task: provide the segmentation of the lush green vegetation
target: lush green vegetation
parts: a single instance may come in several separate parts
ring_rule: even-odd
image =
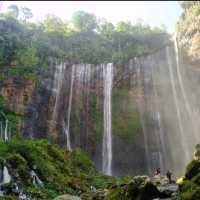
[[[149,197],[156,196],[160,194],[153,185],[149,183],[148,179],[145,177],[136,177],[133,179],[132,177],[116,178],[102,175],[95,170],[93,162],[91,161],[86,153],[79,149],[72,152],[66,151],[58,146],[47,142],[46,140],[31,140],[13,139],[7,143],[0,141],[0,165],[6,165],[12,178],[11,183],[3,186],[8,195],[3,198],[12,200],[17,199],[12,192],[13,183],[17,183],[20,188],[22,188],[25,193],[34,198],[49,200],[59,195],[68,193],[79,196],[86,200],[93,199],[106,200],[121,199],[121,194],[125,200],[139,199],[145,199],[143,195],[149,195]],[[31,174],[31,170],[34,170],[43,183],[43,185],[33,184]],[[91,187],[92,186],[100,191],[100,193],[94,191]],[[110,192],[105,195],[105,187]],[[132,193],[135,195],[133,199]]]
[[[50,200],[59,195],[68,193],[73,195],[80,196],[84,200],[143,200],[150,200],[157,197],[168,197],[157,190],[156,186],[151,183],[148,177],[127,177],[119,178],[106,176],[98,173],[94,167],[94,163],[90,160],[87,154],[78,148],[72,152],[67,151],[54,144],[51,144],[45,140],[31,140],[13,139],[7,143],[0,141],[0,165],[6,165],[12,178],[11,182],[3,186],[4,190],[8,192],[2,199],[15,200],[19,199],[14,194],[12,189],[14,184],[16,184],[30,197],[42,200]],[[43,183],[42,185],[34,184],[31,175],[31,170],[34,170]]]
[[[22,117],[23,116],[18,115],[15,113],[7,109],[5,105],[5,101],[2,95],[0,95],[0,121],[2,124],[2,128],[4,129],[6,125],[6,120],[8,120],[8,132],[12,133],[16,135],[19,135],[19,131],[20,121]]]
[[[24,190],[30,196],[40,199],[51,199],[60,194],[68,193],[78,195],[82,193],[90,191],[90,187],[91,185],[97,188],[107,187],[109,184],[114,182],[116,180],[113,178],[105,177],[97,173],[92,162],[89,158],[86,153],[78,149],[72,152],[67,152],[56,145],[50,144],[44,140],[26,140],[14,139],[6,143],[0,141],[0,152],[1,164],[3,160],[4,160],[14,181],[20,185]],[[45,186],[35,186],[32,182],[30,171],[35,169],[35,171],[43,182]],[[6,187],[11,187],[12,183]]]
[[[157,48],[161,45],[159,41],[152,45],[152,38],[159,38],[166,31],[161,28],[153,28],[141,22],[138,22],[134,25],[129,22],[120,22],[115,26],[104,19],[98,19],[92,14],[81,11],[75,12],[71,19],[65,22],[53,15],[47,15],[45,19],[38,23],[30,23],[29,20],[33,15],[29,8],[19,8],[15,5],[11,5],[6,13],[0,13],[0,65],[2,73],[3,72],[7,71],[6,76],[1,75],[1,78],[6,78],[7,75],[14,76],[24,76],[24,78],[30,78],[37,79],[42,69],[44,71],[49,64],[49,57],[59,58],[61,60],[67,60],[73,63],[94,63],[94,64],[106,62],[124,63],[128,61],[131,57],[145,53]]]
[[[180,184],[180,195],[179,199],[182,200],[193,200],[200,199],[200,155],[200,145],[197,145],[196,147],[195,158],[188,164],[185,175],[185,179],[184,179],[183,183]]]
[[[200,57],[200,33],[199,35],[200,27],[200,1],[184,1],[179,3],[183,9],[183,12],[181,17],[177,24],[177,27],[176,27],[178,34],[178,39],[179,43],[187,53],[190,56],[195,59],[199,59]]]

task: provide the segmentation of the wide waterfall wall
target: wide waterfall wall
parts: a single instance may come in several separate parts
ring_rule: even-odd
[[[132,101],[132,93],[129,92],[129,81],[123,80],[118,80],[118,74],[123,75],[123,66],[121,69],[111,64],[92,65],[90,64],[76,64],[72,65],[67,63],[59,62],[55,60],[51,64],[48,73],[42,81],[40,88],[35,93],[32,104],[30,105],[27,119],[25,123],[26,127],[23,135],[30,137],[48,138],[50,141],[58,143],[67,149],[74,149],[79,147],[87,151],[95,162],[97,169],[103,172],[103,159],[108,165],[110,170],[114,175],[133,174],[142,173],[145,169],[145,160],[139,158],[144,157],[143,142],[139,120],[139,114],[137,110],[135,102]],[[113,67],[113,84],[111,84],[110,75],[106,72],[110,72]],[[127,152],[134,152],[135,155],[140,155],[138,160]],[[107,132],[109,136],[107,141],[104,136]],[[104,150],[109,148],[109,151]],[[103,130],[109,130],[108,132]]]
[[[104,89],[103,84],[104,80],[103,71],[103,65],[78,64],[70,65],[66,63],[61,63],[55,62],[54,72],[51,80],[53,90],[51,91],[52,95],[49,96],[48,104],[46,106],[48,109],[47,114],[49,126],[46,127],[47,137],[52,138],[69,150],[80,147],[88,151],[101,170],[102,156],[102,149],[103,117],[103,107]],[[40,131],[41,130],[36,130],[33,132]],[[38,120],[34,123],[37,124]],[[37,116],[40,116],[39,112]]]
[[[74,149],[79,147],[87,151],[95,163],[98,169],[106,174],[119,175],[152,174],[159,166],[164,173],[167,169],[172,170],[175,174],[180,175],[191,158],[195,145],[200,139],[198,132],[200,127],[199,119],[200,119],[198,99],[200,96],[200,91],[194,96],[194,84],[198,85],[198,76],[193,73],[188,66],[184,66],[179,57],[178,46],[171,43],[151,55],[138,57],[130,60],[129,64],[122,66],[118,66],[111,64],[91,65],[93,64],[71,64],[57,61],[52,61],[49,71],[42,81],[41,86],[35,94],[32,105],[30,105],[25,134],[30,137],[43,137],[60,144],[68,150]]]

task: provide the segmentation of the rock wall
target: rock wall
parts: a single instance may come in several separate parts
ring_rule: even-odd
[[[113,143],[112,150],[113,154],[112,169],[114,175],[152,174],[157,167],[161,168],[163,172],[168,169],[172,169],[176,173],[182,172],[187,162],[187,157],[192,153],[195,140],[193,125],[188,115],[178,76],[175,47],[172,43],[152,54],[132,59],[128,64],[121,66],[114,65],[114,74],[112,94],[112,129]],[[7,105],[11,110],[23,112],[25,117],[23,129],[23,135],[26,137],[48,138],[50,141],[55,142],[67,148],[67,139],[69,136],[72,149],[79,147],[85,149],[90,155],[94,161],[98,170],[102,171],[102,149],[103,127],[103,104],[104,100],[103,85],[103,68],[105,64],[100,65],[82,64],[71,64],[52,59],[51,63],[47,72],[43,73],[41,82],[39,86],[23,83],[23,88],[18,92],[19,85],[14,85],[12,90],[19,95],[17,101],[5,92],[10,89],[5,83],[2,89],[3,95],[8,97]],[[28,91],[28,101],[23,105],[24,95]],[[183,157],[180,157],[182,151],[186,152]]]

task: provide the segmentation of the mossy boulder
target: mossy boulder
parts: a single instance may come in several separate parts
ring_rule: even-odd
[[[148,182],[143,185],[139,185],[134,181],[132,181],[132,182],[126,185],[118,187],[109,191],[105,198],[105,200],[118,200],[122,199],[127,200],[150,200],[152,199],[160,196],[160,192],[157,189],[152,183]]]
[[[185,177],[188,179],[190,179],[195,176],[200,172],[200,161],[196,160],[192,160],[192,161],[187,167]]]
[[[146,176],[142,177],[138,176],[128,180],[124,180],[120,182],[116,182],[113,186],[107,189],[99,190],[93,193],[92,192],[85,194],[84,194],[80,197],[84,200],[151,200],[155,198],[164,197],[162,198],[169,197],[169,196],[163,194],[157,189],[155,185],[154,186]]]
[[[196,184],[191,181],[185,181],[183,185],[180,188],[180,192],[179,199],[182,200],[195,200],[200,199],[200,187]]]
[[[179,185],[180,192],[179,199],[182,200],[195,200],[200,199],[200,161],[199,159],[193,159],[188,165],[186,169],[185,177],[181,185]],[[200,150],[200,145],[197,145],[196,148],[195,155],[200,155],[199,154]],[[198,157],[196,156],[195,156],[195,158]]]

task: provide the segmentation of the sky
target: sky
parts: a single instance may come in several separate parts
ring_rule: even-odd
[[[46,14],[53,14],[59,17],[64,20],[70,19],[73,13],[79,10],[83,10],[89,13],[95,14],[97,18],[104,18],[111,22],[115,25],[118,21],[130,21],[134,24],[137,19],[142,19],[146,23],[153,27],[155,26],[159,26],[164,23],[169,33],[173,33],[175,30],[175,25],[182,11],[180,7],[176,1],[2,1],[2,11],[5,11],[8,6],[14,4],[18,5],[19,8],[25,6],[30,8],[34,16],[33,20],[40,20],[44,18]]]

